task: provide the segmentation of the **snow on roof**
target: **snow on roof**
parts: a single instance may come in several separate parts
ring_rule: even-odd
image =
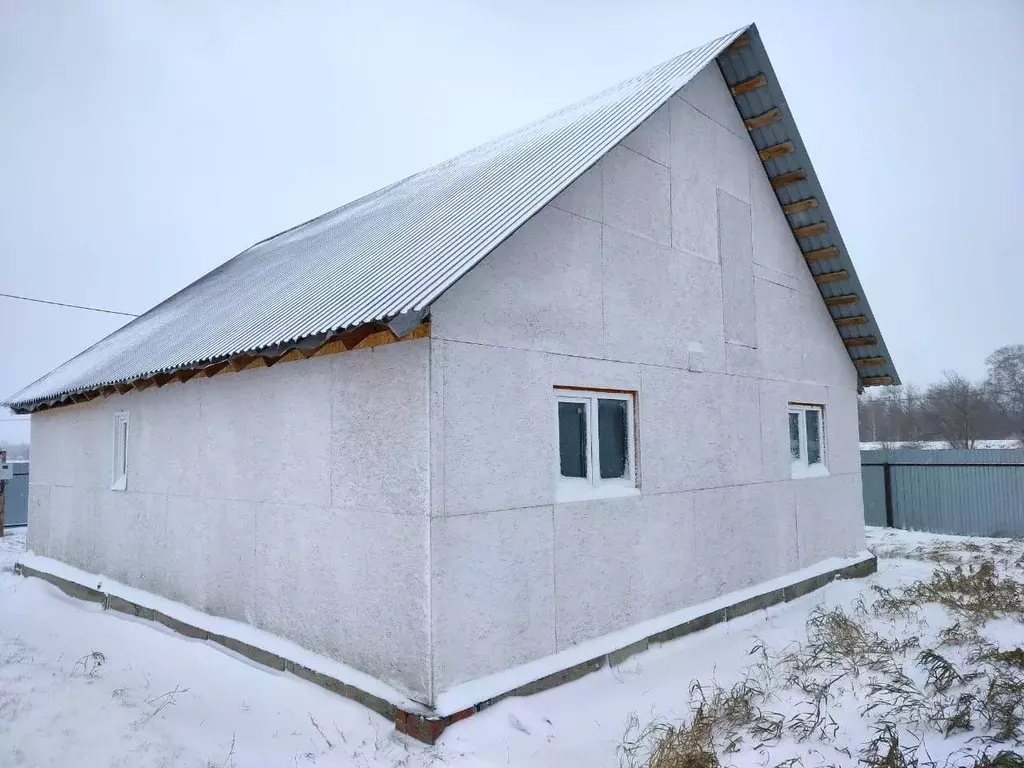
[[[728,82],[736,77],[735,66],[754,66],[772,72],[753,25],[716,39],[528,125],[268,239],[259,242],[9,398],[6,404],[20,413],[80,393],[285,344],[423,310],[528,219],[589,168],[736,41],[748,53],[724,55],[719,61]],[[859,289],[845,250],[840,249],[839,262]],[[756,105],[747,95],[735,96],[742,115]],[[773,75],[761,98],[780,96]],[[756,146],[770,135],[759,129],[751,131]],[[805,152],[793,125],[794,140],[801,156]],[[818,185],[807,160],[806,180]],[[791,122],[788,114],[774,130]]]
[[[52,372],[12,396],[6,404],[15,408],[64,394],[104,386],[386,318],[424,308],[687,83],[744,30],[737,30],[508,134],[252,246]]]

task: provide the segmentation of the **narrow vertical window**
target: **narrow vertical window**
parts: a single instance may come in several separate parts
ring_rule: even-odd
[[[593,392],[555,388],[557,422],[558,467],[556,499],[563,501],[633,493],[636,487],[634,413],[635,399],[631,392]]]
[[[790,450],[791,461],[799,461],[801,456],[800,419],[800,414],[797,412],[790,411],[789,416],[789,428]]]
[[[560,464],[561,476],[569,478],[584,478],[588,477],[587,434],[587,402],[561,401],[558,403]]]
[[[598,425],[600,478],[605,479],[625,478],[628,465],[628,401],[619,399],[598,398]]]
[[[825,463],[824,424],[824,415],[822,406],[790,403],[789,408],[789,433],[791,468],[793,477],[807,477],[827,474]]]
[[[125,490],[127,483],[129,420],[128,412],[124,411],[114,414],[112,447],[111,490]]]
[[[821,445],[821,412],[817,409],[808,409],[804,413],[806,423],[807,443],[807,461],[808,465],[822,464]]]

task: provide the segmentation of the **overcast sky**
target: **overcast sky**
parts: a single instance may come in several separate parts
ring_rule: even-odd
[[[800,3],[559,0],[404,2],[208,2],[0,0],[0,291],[140,313],[254,242],[473,146],[753,20],[757,24],[903,381],[927,384],[948,367],[981,378],[985,354],[1001,344],[1024,341],[1020,310],[1024,254],[1015,239],[1024,211],[1024,116],[1018,76],[1024,67],[1024,2],[856,2]],[[124,318],[1,299],[0,397],[6,397],[121,325]],[[0,412],[0,439],[27,438],[27,425]]]

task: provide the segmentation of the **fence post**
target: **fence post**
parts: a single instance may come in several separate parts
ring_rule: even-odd
[[[0,479],[0,537],[4,537],[4,518],[6,481]],[[0,450],[0,464],[6,463],[7,455],[7,450]]]
[[[892,496],[891,471],[891,464],[885,463],[883,466],[884,488],[886,519],[886,526],[889,528],[894,528],[894,514]]]

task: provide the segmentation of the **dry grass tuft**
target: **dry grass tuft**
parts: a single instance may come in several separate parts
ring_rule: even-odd
[[[978,757],[972,768],[1024,768],[1024,756],[1020,753],[1007,750],[1002,750],[993,755],[985,753]]]
[[[926,688],[930,688],[937,693],[945,693],[955,684],[963,684],[980,676],[980,672],[973,672],[966,675],[961,674],[949,660],[937,652],[931,649],[925,649],[918,655],[917,660],[918,665],[927,671]]]
[[[893,723],[880,723],[874,730],[874,735],[863,748],[860,754],[860,764],[872,768],[915,768],[918,764],[916,757],[917,745],[910,746],[901,745],[899,731]]]
[[[818,606],[810,612],[806,623],[807,643],[791,661],[797,674],[804,675],[816,671],[843,672],[858,678],[864,671],[877,672],[891,671],[896,664],[896,655],[919,646],[919,637],[909,636],[899,640],[887,638],[866,625],[864,621],[850,616],[841,608]]]
[[[673,725],[665,721],[653,721],[641,727],[639,721],[634,715],[627,726],[626,732],[619,747],[620,765],[627,768],[718,768],[721,764],[714,746],[712,730],[700,712],[696,712],[690,724]]]
[[[975,555],[983,549],[972,542],[958,551],[951,543],[921,553],[939,564],[930,577],[899,589],[873,588],[876,596],[870,606],[856,602],[851,612],[835,606],[817,606],[806,621],[806,641],[774,652],[759,642],[749,653],[757,659],[742,672],[740,682],[729,688],[692,683],[689,718],[678,724],[658,720],[643,727],[634,716],[619,751],[623,768],[717,768],[729,762],[729,754],[754,750],[761,765],[801,766],[798,756],[773,764],[768,749],[782,745],[809,743],[810,754],[824,755],[814,744],[827,745],[868,768],[1024,768],[1024,756],[1004,746],[1024,747],[1024,648],[999,649],[981,634],[986,622],[1002,616],[1024,621],[1024,584],[999,572],[1001,566],[1013,567],[1016,550],[988,544],[981,562],[963,564],[964,551]],[[842,713],[840,700],[853,689],[861,703],[856,713],[871,722],[872,736],[855,755],[838,747]],[[938,634],[938,646],[921,648],[921,639],[907,627],[925,626],[921,607],[936,602],[958,618]],[[944,763],[925,760],[924,739],[929,732],[944,737],[974,732],[967,746]],[[769,708],[771,701],[787,699],[786,715]]]
[[[936,603],[945,607],[965,621],[975,626],[1003,615],[1024,621],[1024,585],[1007,576],[1001,576],[992,560],[984,560],[977,564],[935,569],[930,579],[917,582],[906,588],[895,590],[874,586],[873,589],[878,596],[873,607],[877,613],[899,617],[906,615],[925,603]]]
[[[706,687],[695,681],[690,688],[691,719],[676,726],[658,719],[642,727],[635,716],[629,721],[619,752],[621,765],[633,768],[643,765],[647,768],[712,768],[720,765],[718,753],[727,754],[737,752],[746,732],[764,742],[777,743],[782,734],[783,720],[780,714],[762,712],[761,705],[769,699],[766,689],[755,677],[747,677],[727,690],[714,683]]]

